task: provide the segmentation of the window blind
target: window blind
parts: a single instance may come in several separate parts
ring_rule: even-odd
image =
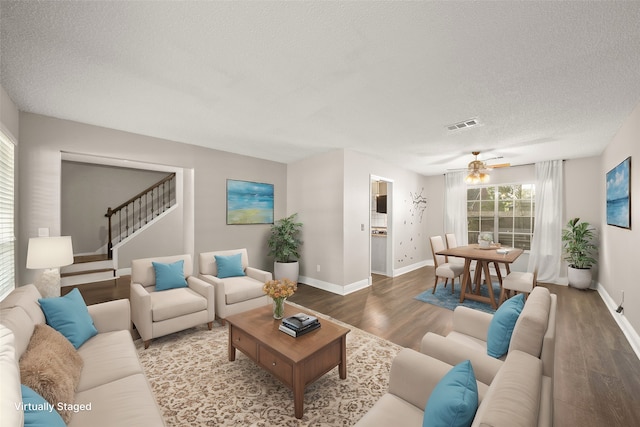
[[[15,162],[14,158],[15,144],[0,130],[0,301],[15,288],[15,235],[14,231],[15,215],[15,208],[14,204],[15,198]]]

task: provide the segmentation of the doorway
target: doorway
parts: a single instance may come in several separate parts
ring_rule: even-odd
[[[370,182],[370,203],[369,207],[370,215],[370,273],[393,277],[393,223],[392,219],[393,211],[393,181],[382,177],[371,175]]]

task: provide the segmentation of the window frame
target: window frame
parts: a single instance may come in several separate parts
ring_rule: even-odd
[[[535,182],[524,182],[483,184],[471,185],[467,187],[467,224],[468,228],[467,233],[469,243],[476,243],[478,236],[482,233],[489,233],[493,234],[493,242],[499,242],[505,246],[522,248],[526,252],[530,251],[533,238],[535,223]],[[501,200],[499,196],[501,187],[515,187],[520,185],[520,192],[529,191],[529,198],[524,198],[521,197]],[[481,198],[472,201],[469,197],[470,190],[479,190],[479,196],[482,196],[483,190],[493,189],[493,195],[492,199]],[[500,215],[500,203],[508,203],[513,200],[512,213],[510,216]],[[528,232],[518,231],[516,220],[519,218],[529,218]],[[516,206],[523,203],[516,203],[519,201],[529,205],[529,216],[518,216]],[[501,219],[511,218],[513,221],[511,225],[511,229],[506,231],[501,228]],[[469,207],[472,202],[480,203],[478,216],[472,216]],[[528,236],[528,245],[517,244],[517,236]],[[487,221],[490,217],[492,231],[483,231],[482,223]],[[485,207],[489,206],[489,201],[493,206],[490,215],[483,216],[483,212],[488,212]],[[510,235],[510,243],[505,243],[501,237],[505,235]],[[477,230],[472,230],[471,221],[477,221]]]
[[[4,127],[0,125],[0,248],[0,300],[4,299],[9,293],[15,289],[16,281],[16,240],[15,236],[16,220],[16,158],[17,144],[15,140],[9,132],[5,131]]]

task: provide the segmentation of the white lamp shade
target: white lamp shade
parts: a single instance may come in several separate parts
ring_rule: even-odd
[[[26,267],[30,269],[42,269],[57,268],[63,266],[69,265],[73,263],[73,256],[72,241],[70,236],[61,236],[59,237],[46,237],[30,238],[29,243],[27,257]]]

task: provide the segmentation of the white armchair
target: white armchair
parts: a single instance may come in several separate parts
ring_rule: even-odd
[[[224,326],[226,317],[269,304],[271,302],[262,289],[265,282],[272,280],[272,273],[255,268],[249,266],[248,251],[244,248],[240,249],[208,252],[199,254],[199,278],[215,286],[216,302],[216,315]],[[216,256],[228,257],[240,254],[241,272],[245,274],[229,277],[220,277],[216,260]]]
[[[133,260],[131,264],[131,281],[130,296],[132,320],[144,343],[146,349],[149,345],[152,339],[206,323],[211,331],[215,314],[215,293],[212,285],[192,275],[194,265],[190,254],[174,256],[151,258]],[[153,262],[167,264],[174,263],[183,260],[183,274],[188,286],[158,291],[156,289],[156,277]]]

